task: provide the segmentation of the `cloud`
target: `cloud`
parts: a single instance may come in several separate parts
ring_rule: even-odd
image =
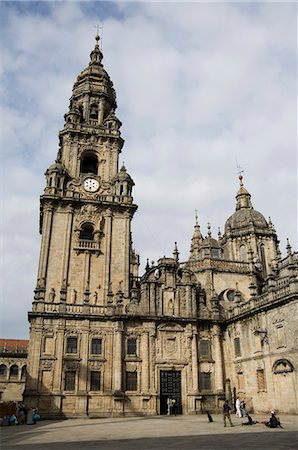
[[[104,22],[103,41],[104,64],[114,83],[118,104],[117,115],[123,123],[122,134],[126,141],[120,157],[135,181],[134,196],[139,208],[133,221],[134,245],[141,255],[141,272],[148,257],[151,261],[172,253],[174,241],[178,241],[181,260],[187,259],[194,225],[194,209],[198,210],[202,231],[207,234],[206,224],[210,220],[214,237],[234,210],[237,189],[236,160],[245,170],[245,185],[251,194],[254,207],[274,222],[284,251],[286,236],[296,245],[296,178],[296,119],[296,5],[288,3],[221,3],[43,2],[34,4],[23,2],[3,3],[1,50],[2,103],[1,118],[2,173],[1,182],[3,215],[2,222],[2,310],[6,320],[1,326],[2,337],[22,338],[27,336],[26,312],[31,309],[39,252],[39,198],[44,186],[43,172],[55,160],[58,147],[58,132],[63,126],[63,117],[68,108],[68,101],[75,78],[87,65],[93,45],[94,24]],[[22,320],[16,321],[16,311]]]

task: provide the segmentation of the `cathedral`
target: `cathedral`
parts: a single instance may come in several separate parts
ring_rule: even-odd
[[[209,227],[207,236],[202,235],[197,216],[195,222],[188,261],[180,262],[176,243],[171,256],[159,259],[156,264],[147,264],[144,274],[139,274],[139,257],[132,246],[131,223],[138,206],[133,201],[134,182],[124,166],[119,167],[119,158],[124,142],[120,134],[121,123],[116,114],[116,96],[113,84],[102,63],[103,56],[97,35],[88,66],[78,76],[74,84],[63,129],[59,134],[59,148],[55,162],[45,171],[46,185],[40,199],[40,225],[41,241],[39,265],[32,309],[29,313],[30,335],[26,385],[23,399],[27,405],[38,408],[42,416],[47,418],[94,417],[167,414],[170,402],[177,414],[198,414],[205,411],[220,412],[225,398],[233,403],[237,397],[245,400],[249,412],[265,412],[273,409],[285,413],[297,414],[298,257],[288,242],[286,258],[282,258],[277,235],[272,223],[253,207],[251,196],[241,176],[234,212],[226,221],[223,233],[213,238]]]

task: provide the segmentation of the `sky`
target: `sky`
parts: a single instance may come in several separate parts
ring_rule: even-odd
[[[55,160],[58,148],[58,133],[63,127],[73,85],[77,75],[88,65],[90,53],[94,46],[95,26],[101,25],[103,63],[116,88],[118,107],[116,113],[123,124],[122,133],[125,143],[120,157],[135,182],[134,200],[138,208],[133,220],[133,245],[141,257],[140,275],[144,272],[145,260],[156,261],[164,255],[171,256],[176,240],[182,262],[188,258],[196,209],[203,234],[207,235],[207,222],[211,223],[213,237],[217,237],[218,227],[223,231],[225,222],[235,209],[235,196],[239,187],[237,166],[243,169],[244,183],[251,195],[254,208],[271,219],[279,236],[281,252],[285,255],[286,237],[297,250],[297,7],[295,3],[277,2],[74,2],[0,2],[1,105],[0,114],[1,182],[1,311],[0,338],[28,339],[27,312],[31,310],[39,255],[39,198],[45,186],[44,172]]]

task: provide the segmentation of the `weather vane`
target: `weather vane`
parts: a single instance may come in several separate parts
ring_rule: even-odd
[[[102,50],[103,34],[103,26],[99,26],[98,24],[93,27],[96,29],[96,38],[99,38],[99,30],[101,30],[100,42],[101,46],[101,50]]]

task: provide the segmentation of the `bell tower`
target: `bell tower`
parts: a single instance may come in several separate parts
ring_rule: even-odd
[[[99,37],[97,34],[95,46],[90,55],[89,65],[78,76],[74,84],[68,111],[65,115],[65,124],[59,135],[59,148],[56,160],[45,172],[46,185],[40,200],[40,226],[41,240],[39,266],[32,310],[28,315],[31,327],[28,363],[28,375],[25,396],[31,404],[37,406],[43,391],[59,394],[63,391],[61,372],[68,367],[61,368],[62,355],[59,349],[65,345],[66,334],[71,331],[72,335],[81,336],[80,324],[75,323],[76,314],[91,315],[95,321],[96,315],[104,315],[108,308],[124,307],[129,300],[131,279],[135,271],[131,238],[131,221],[137,207],[133,202],[132,191],[134,183],[123,164],[119,170],[119,157],[124,143],[120,131],[121,123],[114,113],[117,107],[115,91],[111,80],[102,63],[103,56],[99,44]]]
[[[102,64],[103,55],[99,47],[99,38],[97,34],[95,47],[90,56],[89,66],[81,72],[75,81],[68,111],[65,115],[65,125],[59,136],[60,143],[56,161],[46,172],[46,186],[41,199],[41,231],[42,237],[37,288],[37,300],[47,301],[57,297],[68,303],[90,302],[105,305],[113,292],[121,291],[125,297],[129,297],[130,257],[130,236],[131,220],[137,207],[133,204],[132,193],[133,181],[124,166],[119,170],[119,156],[124,142],[120,133],[121,122],[116,116],[116,96],[113,84]]]

